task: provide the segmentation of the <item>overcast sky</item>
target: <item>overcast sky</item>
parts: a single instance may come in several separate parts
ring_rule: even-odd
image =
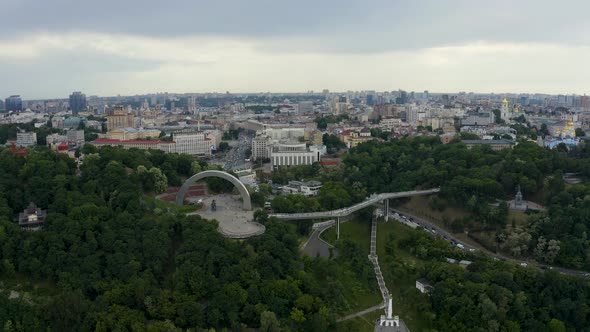
[[[155,92],[301,92],[326,88],[335,91],[358,90],[397,90],[445,92],[467,91],[492,92],[590,93],[590,1],[504,0],[417,0],[409,1],[387,0],[181,0],[156,1],[148,0],[0,0],[2,19],[0,30],[0,97],[20,93],[25,99],[66,97],[73,91],[81,90],[88,95],[128,95]]]

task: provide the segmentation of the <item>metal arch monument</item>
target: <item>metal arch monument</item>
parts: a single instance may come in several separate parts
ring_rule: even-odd
[[[241,196],[243,200],[243,210],[252,210],[251,200],[250,195],[246,187],[234,176],[228,173],[223,171],[213,170],[206,170],[208,171],[203,171],[192,176],[183,183],[176,196],[176,205],[183,205],[184,201],[184,197],[190,186],[194,183],[202,179],[209,177],[216,177],[224,179],[231,182],[239,191]]]

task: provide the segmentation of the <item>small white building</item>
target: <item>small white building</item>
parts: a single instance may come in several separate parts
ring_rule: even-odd
[[[78,130],[70,129],[72,130],[68,130],[66,135],[68,144],[73,145],[79,147],[85,144],[85,134],[84,130]]]
[[[290,181],[289,184],[282,187],[282,194],[301,194],[307,197],[314,197],[319,195],[320,190],[322,186],[322,183],[318,181]]]
[[[17,132],[17,136],[16,145],[18,147],[28,147],[33,146],[37,144],[37,137],[35,132]]]

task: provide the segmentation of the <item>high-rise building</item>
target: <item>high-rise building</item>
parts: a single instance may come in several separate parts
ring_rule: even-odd
[[[585,95],[580,97],[580,107],[588,109],[589,107],[590,109],[590,96],[587,96]]]
[[[304,114],[313,112],[313,102],[311,101],[300,101],[298,105],[298,112]]]
[[[4,111],[5,109],[5,105],[3,100],[0,100],[0,111]]]
[[[74,92],[69,96],[69,100],[70,108],[73,114],[77,114],[87,108],[87,103],[85,94],[84,94],[80,92]]]
[[[21,111],[23,110],[21,97],[18,95],[14,95],[5,99],[5,109],[8,111]]]
[[[187,109],[189,113],[194,114],[196,114],[197,108],[196,97],[194,96],[189,96],[187,101],[188,105]]]
[[[252,157],[254,160],[261,159],[265,159],[270,158],[270,150],[272,146],[272,141],[270,136],[266,133],[261,133],[255,137],[252,141]]]

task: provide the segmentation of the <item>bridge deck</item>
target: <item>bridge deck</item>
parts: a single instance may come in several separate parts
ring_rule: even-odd
[[[433,188],[435,189],[409,191],[392,193],[383,193],[375,195],[364,201],[346,208],[335,210],[320,212],[301,213],[283,214],[272,214],[269,216],[282,220],[295,220],[310,219],[333,218],[346,216],[354,212],[382,201],[386,199],[417,196],[422,195],[427,195],[440,192],[440,188]]]

